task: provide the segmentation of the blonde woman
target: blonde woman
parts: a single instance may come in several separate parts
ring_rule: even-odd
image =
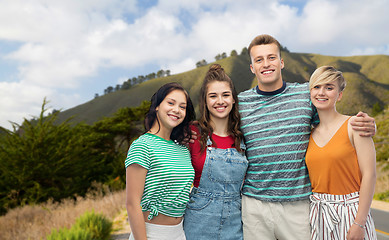
[[[320,120],[319,125],[312,130],[306,155],[306,161],[312,186],[312,191],[310,209],[311,239],[349,239],[377,239],[373,220],[370,214],[370,206],[372,201],[376,179],[375,164],[375,150],[373,141],[371,137],[362,137],[350,126],[350,121],[353,117],[340,114],[336,110],[336,103],[341,100],[346,83],[341,72],[330,66],[322,66],[312,74],[309,84],[311,99],[317,110]]]

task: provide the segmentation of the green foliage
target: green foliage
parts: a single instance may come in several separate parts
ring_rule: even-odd
[[[389,202],[389,191],[385,191],[387,192],[383,192],[375,194],[374,195],[374,199],[378,200],[383,201]]]
[[[0,202],[3,207],[0,212],[4,212],[4,208],[8,208],[27,203],[35,203],[45,201],[50,198],[56,200],[76,194],[85,192],[93,178],[93,173],[96,168],[101,167],[98,160],[89,154],[87,147],[86,130],[84,126],[77,126],[73,128],[66,122],[59,125],[53,124],[57,115],[57,112],[46,117],[44,116],[46,100],[44,101],[39,119],[33,120],[25,120],[21,126],[13,124],[14,131],[1,130],[7,134],[0,143]]]
[[[105,216],[101,214],[97,214],[93,211],[91,212],[87,212],[76,220],[75,227],[78,228],[87,230],[92,233],[92,238],[95,239],[99,239],[103,240],[108,239],[112,230],[112,222],[108,220]]]
[[[148,101],[136,108],[121,108],[112,118],[105,118],[91,126],[81,123],[73,126],[67,121],[60,124],[55,124],[58,112],[45,116],[46,99],[44,100],[39,118],[24,121],[22,125],[13,124],[14,130],[1,129],[0,142],[0,214],[4,214],[7,209],[26,204],[40,203],[52,199],[56,201],[78,195],[84,196],[86,192],[94,181],[108,184],[113,189],[122,189],[125,185],[124,159],[131,140],[140,135],[139,126],[149,105]]]
[[[373,105],[372,110],[372,116],[375,116],[382,112],[384,109],[382,105],[378,102],[377,102]]]
[[[244,47],[241,52],[241,55],[248,55],[248,48],[246,47]]]
[[[103,165],[105,166],[105,173],[108,177],[105,183],[114,190],[123,189],[125,185],[125,174],[124,159],[131,142],[141,134],[140,127],[146,113],[150,106],[150,102],[144,101],[139,107],[131,108],[121,108],[111,117],[106,117],[91,126],[91,132],[89,138],[89,143],[92,147],[92,152],[101,156]]]
[[[85,231],[84,229],[76,228],[69,229],[65,228],[63,228],[59,230],[53,230],[50,235],[49,235],[45,238],[48,240],[93,240],[92,235],[89,231]]]
[[[47,240],[105,240],[109,240],[112,229],[112,222],[105,217],[105,216],[101,214],[97,214],[93,212],[86,212],[76,220],[76,222],[70,229],[64,228],[58,230],[54,230],[47,236]]]
[[[389,160],[389,108],[386,109],[386,110],[382,112],[378,115],[375,118],[377,128],[377,132],[375,136],[373,138],[375,143],[376,149],[376,158],[378,162],[384,162]]]

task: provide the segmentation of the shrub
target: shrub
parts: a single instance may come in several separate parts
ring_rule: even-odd
[[[77,219],[75,224],[69,229],[65,228],[58,230],[53,230],[50,235],[47,236],[47,240],[105,240],[109,240],[112,229],[112,222],[105,217],[105,216],[101,214],[97,214],[93,212],[87,212],[85,213]]]
[[[95,239],[100,239],[102,240],[109,239],[112,228],[112,222],[105,217],[105,216],[101,214],[97,214],[93,211],[91,212],[87,212],[76,220],[75,226],[86,230],[86,229],[92,234],[92,238]]]
[[[47,240],[92,240],[92,234],[88,231],[84,229],[78,228],[73,228],[69,229],[65,228],[63,228],[59,230],[53,230],[53,232],[49,235],[47,236]]]

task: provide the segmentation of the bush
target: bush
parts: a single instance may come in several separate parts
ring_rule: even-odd
[[[58,230],[53,230],[53,232],[51,234],[47,236],[47,240],[93,240],[92,235],[90,232],[80,228],[74,228],[70,229],[65,228]]]
[[[69,229],[65,228],[58,230],[53,230],[50,235],[47,236],[47,240],[105,240],[109,240],[112,229],[112,222],[105,217],[105,216],[101,214],[97,214],[93,212],[87,212],[85,213],[77,219],[75,224]]]
[[[107,219],[104,215],[100,214],[96,214],[93,210],[92,212],[87,212],[76,220],[76,222],[75,226],[85,230],[88,229],[88,231],[92,234],[92,238],[95,239],[100,239],[102,240],[109,239],[112,228],[112,222]]]
[[[378,193],[374,195],[374,199],[378,200],[383,201],[389,202],[389,191],[385,191],[387,192]]]

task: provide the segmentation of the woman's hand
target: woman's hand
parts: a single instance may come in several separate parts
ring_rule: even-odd
[[[365,229],[355,224],[352,224],[348,232],[347,233],[346,239],[349,240],[363,240],[365,236]]]

